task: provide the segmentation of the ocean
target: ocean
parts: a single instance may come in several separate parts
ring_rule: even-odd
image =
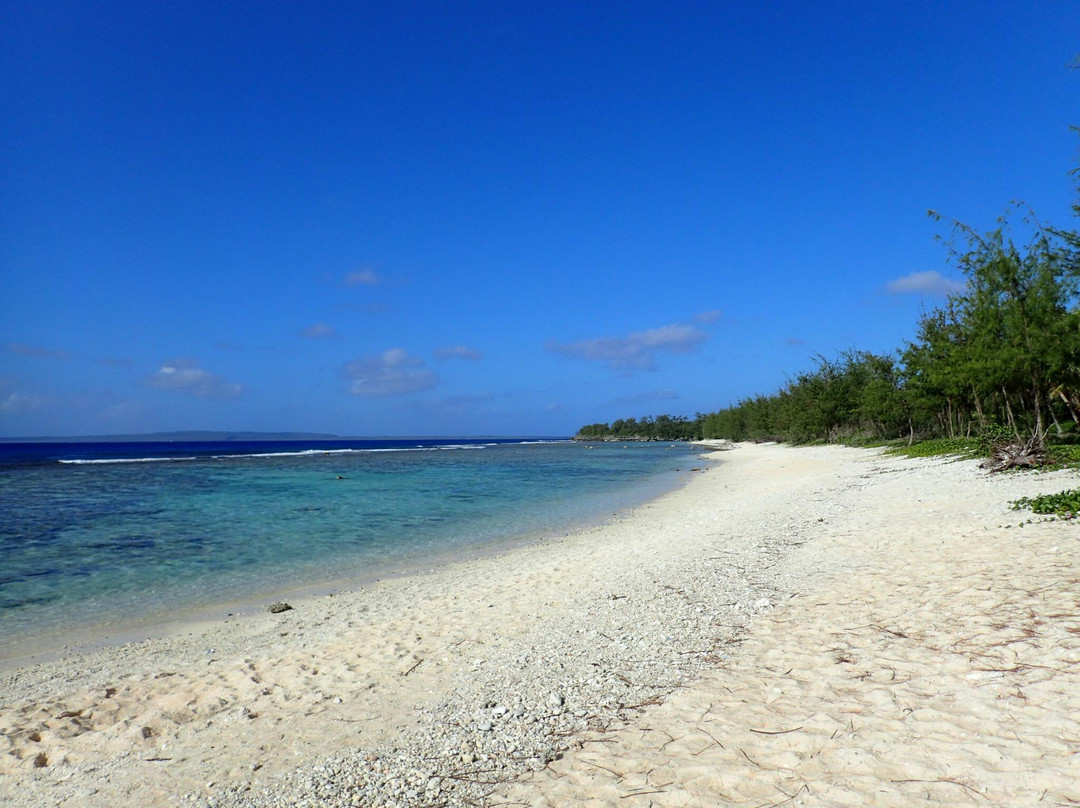
[[[673,488],[694,461],[695,448],[685,444],[629,443],[584,444],[555,439],[343,440],[331,441],[223,441],[0,443],[0,656],[10,657],[77,637],[102,637],[132,623],[158,623],[220,605],[266,602],[289,591],[341,588],[550,535],[595,523]]]

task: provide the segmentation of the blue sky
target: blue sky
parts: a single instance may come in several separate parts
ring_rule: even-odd
[[[0,436],[73,435],[191,429],[319,431],[355,435],[569,434],[585,423],[653,413],[708,413],[756,392],[772,392],[814,359],[852,348],[889,353],[911,338],[919,315],[957,281],[928,208],[985,230],[1018,198],[1051,223],[1070,226],[1080,119],[1080,6],[1070,0],[1031,2],[484,3],[60,2],[7,2],[0,28]]]

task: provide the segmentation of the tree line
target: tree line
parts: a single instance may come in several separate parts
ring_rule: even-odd
[[[795,443],[969,437],[991,433],[1041,445],[1048,438],[1080,434],[1080,234],[1046,227],[1025,210],[1026,242],[1015,243],[1006,215],[991,232],[981,233],[953,221],[951,237],[945,240],[952,261],[968,282],[940,307],[922,314],[913,340],[889,356],[851,349],[832,359],[818,355],[812,368],[796,375],[774,394],[748,397],[727,408],[691,419],[668,416],[590,425],[578,434],[630,439],[655,434],[658,440],[675,440],[669,425],[678,425],[687,439],[774,440]]]
[[[703,436],[703,423],[705,416],[699,414],[694,420],[683,416],[660,415],[640,418],[618,419],[610,424],[598,423],[587,425],[581,428],[574,439],[579,440],[673,441],[700,440]]]
[[[1080,425],[1080,311],[1077,306],[1080,266],[1077,234],[1045,228],[1029,215],[1031,239],[1021,247],[1014,242],[1004,218],[996,229],[984,235],[956,222],[949,246],[954,262],[968,281],[963,290],[950,295],[944,305],[921,316],[914,339],[891,356],[852,350],[832,359],[818,356],[815,367],[796,376],[775,394],[745,399],[704,419],[704,437],[743,440],[775,439],[797,443],[907,438],[968,437],[996,429],[998,433],[1042,444],[1050,433],[1060,438]]]

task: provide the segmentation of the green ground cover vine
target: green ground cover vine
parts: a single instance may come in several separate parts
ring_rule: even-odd
[[[1073,519],[1080,515],[1080,489],[1071,489],[1052,494],[1041,495],[1033,497],[1023,497],[1011,503],[1014,510],[1030,509],[1034,514],[1054,516],[1065,519]]]

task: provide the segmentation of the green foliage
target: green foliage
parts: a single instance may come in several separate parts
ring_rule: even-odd
[[[1026,242],[1016,244],[1005,216],[985,235],[955,221],[946,244],[954,266],[966,277],[966,286],[952,294],[941,308],[928,311],[919,320],[914,340],[891,356],[850,350],[833,359],[818,356],[813,367],[796,375],[772,395],[757,395],[692,421],[695,436],[739,441],[840,442],[863,445],[903,441],[911,448],[895,450],[913,456],[944,454],[989,455],[991,449],[1015,442],[1030,443],[1057,463],[1080,463],[1080,444],[1067,442],[1080,436],[1080,233],[1044,227],[1029,210],[1021,209]],[[589,425],[581,433],[660,439],[689,430],[686,420],[674,425],[655,419],[617,421],[610,425]]]
[[[980,428],[978,436],[978,445],[979,453],[985,456],[989,456],[990,452],[996,447],[1007,445],[1015,441],[1016,436],[1013,430],[1007,426],[994,423],[989,423]]]
[[[585,440],[596,440],[601,439],[610,433],[610,428],[608,424],[604,423],[596,423],[581,427],[577,434],[578,439]]]
[[[799,374],[773,397],[759,396],[741,401],[735,406],[706,416],[703,427],[705,437],[737,440],[777,440],[799,443],[837,441],[861,443],[898,437],[905,433],[909,422],[908,409],[899,369],[894,358],[863,352],[849,351],[834,361],[818,356],[816,368]]]
[[[1051,494],[1038,496],[1031,498],[1024,497],[1013,502],[1012,506],[1014,510],[1029,509],[1035,514],[1046,515],[1053,515],[1066,519],[1074,519],[1080,512],[1080,489],[1073,489]]]
[[[1080,235],[1045,228],[1028,213],[1024,223],[1031,237],[1022,248],[1012,240],[1004,217],[998,228],[984,235],[956,222],[948,246],[955,265],[967,277],[967,286],[949,297],[944,307],[928,312],[920,319],[915,339],[892,357],[851,350],[833,359],[817,356],[814,367],[795,376],[776,394],[745,399],[704,419],[704,437],[737,440],[777,440],[795,443],[825,442],[865,443],[905,439],[910,444],[925,438],[967,439],[979,435],[982,455],[995,446],[1032,438],[1043,449],[1049,437],[1065,439],[1080,419]],[[977,451],[966,444],[958,445],[965,454]],[[939,452],[932,444],[915,451]]]
[[[896,446],[887,450],[888,454],[915,458],[952,455],[964,458],[976,457],[983,453],[980,441],[974,438],[939,438],[923,440],[906,446]]]
[[[1048,428],[1047,417],[1057,422],[1053,409],[1057,398],[1067,409],[1080,385],[1080,318],[1076,309],[1078,276],[1074,253],[1058,236],[1044,229],[1029,213],[1025,220],[1032,235],[1027,245],[1019,248],[1010,237],[1004,218],[998,228],[982,236],[966,226],[955,223],[954,230],[966,243],[962,250],[950,247],[957,265],[968,279],[968,290],[952,299],[956,340],[952,358],[945,369],[976,411],[980,424],[991,418],[1010,427],[1018,439],[1029,434],[1041,442]],[[1076,416],[1076,412],[1061,412],[1065,418]]]
[[[1047,448],[1048,460],[1049,465],[1062,466],[1069,466],[1080,465],[1080,445],[1074,444],[1052,444]]]
[[[692,419],[682,416],[658,415],[660,416],[646,416],[640,419],[633,418],[616,420],[609,425],[605,423],[590,424],[581,428],[574,438],[578,440],[677,441],[699,440],[703,437],[702,424],[705,416],[699,415]]]

